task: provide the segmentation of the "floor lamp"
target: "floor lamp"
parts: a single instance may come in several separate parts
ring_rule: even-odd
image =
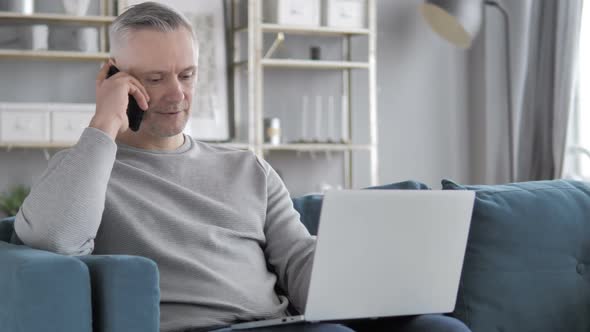
[[[483,9],[485,5],[494,7],[502,13],[506,25],[505,36],[506,74],[508,108],[508,134],[509,156],[509,171],[510,181],[515,181],[514,151],[512,93],[510,73],[511,75],[509,17],[507,12],[497,1],[483,0],[426,0],[422,5],[421,9],[423,16],[433,30],[446,40],[459,47],[466,49],[470,47],[478,32],[483,20]]]

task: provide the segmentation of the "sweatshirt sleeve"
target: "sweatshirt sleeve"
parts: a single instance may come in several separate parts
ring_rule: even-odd
[[[300,216],[294,207],[288,191],[278,175],[271,166],[263,162],[267,172],[267,212],[264,230],[266,239],[265,253],[268,261],[277,274],[281,288],[286,291],[289,299],[299,312],[304,312],[311,272],[313,255],[315,248],[315,237],[311,236],[305,227],[300,221]]]
[[[107,186],[114,163],[117,149],[115,142],[108,135],[97,129],[89,127],[85,129],[78,142],[73,147],[59,152],[51,158],[47,169],[34,186],[17,214],[15,222],[15,231],[18,236],[27,246],[66,255],[81,255],[90,254],[94,247],[94,239],[98,230],[104,208]]]

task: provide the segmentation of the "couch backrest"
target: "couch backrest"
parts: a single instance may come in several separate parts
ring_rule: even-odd
[[[445,180],[442,188],[450,190],[472,190],[476,192],[476,197],[456,308],[453,315],[463,321],[474,331],[532,331],[539,332],[570,331],[590,331],[590,187],[587,183],[562,180],[530,182],[488,186],[464,186]]]
[[[10,217],[8,218],[0,219],[0,241],[6,242],[10,242],[11,238],[13,234],[14,225],[14,221],[15,217]]]
[[[323,195],[319,194],[311,194],[292,199],[295,208],[300,214],[300,219],[301,221],[312,235],[317,235],[317,232],[319,224],[319,219],[322,205]],[[366,188],[367,189],[390,190],[395,189],[402,190],[400,189],[415,190],[426,190],[430,189],[426,184],[410,180],[402,182]]]

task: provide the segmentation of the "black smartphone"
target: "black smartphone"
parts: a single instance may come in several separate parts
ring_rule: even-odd
[[[135,132],[139,130],[143,116],[144,112],[138,105],[135,99],[132,95],[129,95],[128,107],[126,112],[128,117],[129,125],[130,129]],[[108,78],[115,74],[119,72],[118,68],[113,65],[111,65],[108,72],[107,77]]]

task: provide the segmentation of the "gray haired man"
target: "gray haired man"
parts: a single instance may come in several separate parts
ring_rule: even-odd
[[[96,109],[94,117],[76,145],[56,154],[16,216],[15,230],[20,239],[29,246],[68,255],[105,254],[127,254],[147,257],[158,263],[160,278],[162,331],[187,331],[223,327],[235,322],[278,317],[288,314],[288,306],[301,311],[305,302],[315,241],[300,222],[285,186],[270,165],[250,152],[208,145],[182,133],[190,115],[197,70],[198,45],[190,23],[179,13],[163,5],[148,2],[131,7],[114,21],[110,31],[113,58],[100,69],[96,79]],[[133,96],[144,113],[138,132],[130,131],[126,114],[128,95]],[[333,324],[312,324],[279,328],[283,331],[351,331],[345,326]],[[115,66],[121,71],[107,79],[110,66]],[[422,318],[408,324],[421,324]]]

